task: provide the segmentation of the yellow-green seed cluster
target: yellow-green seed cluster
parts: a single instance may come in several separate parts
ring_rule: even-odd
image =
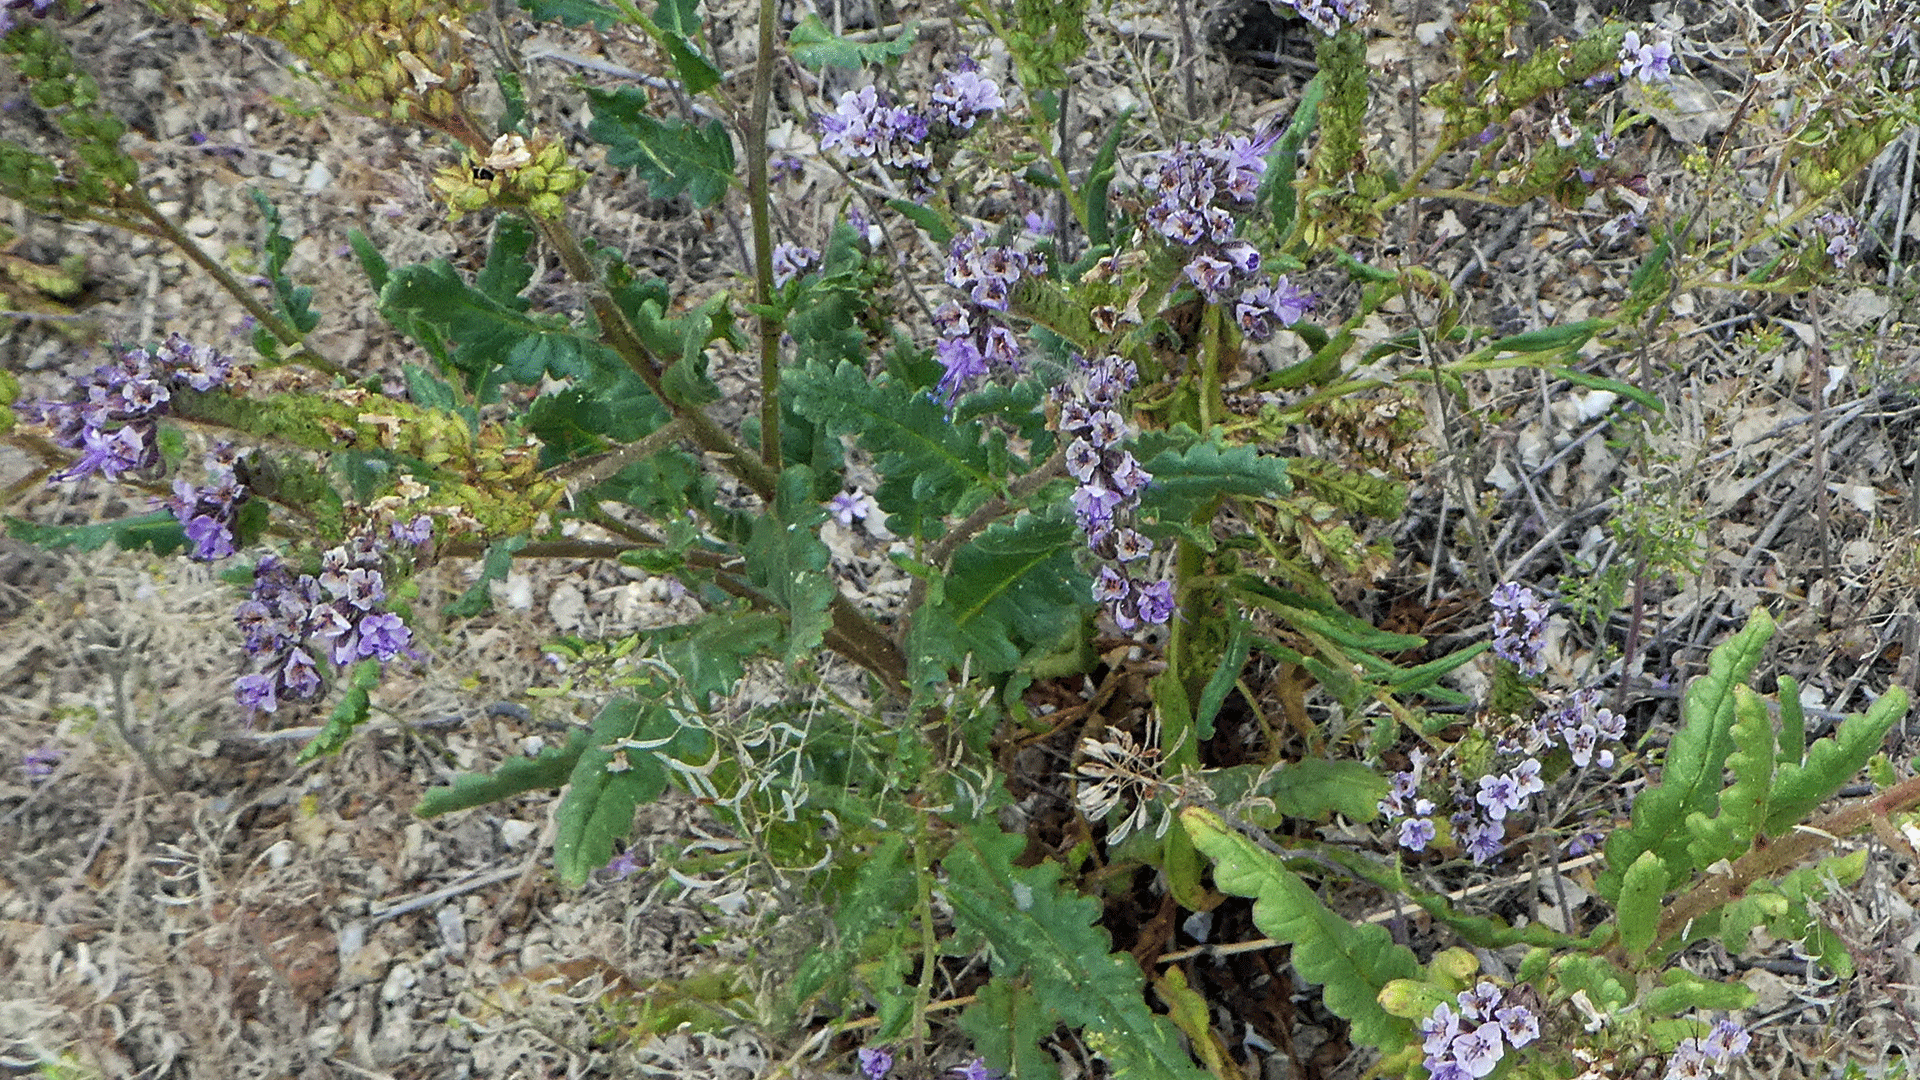
[[[0,38],[0,52],[8,56],[19,75],[28,82],[33,102],[52,117],[66,137],[67,146],[50,154],[7,140],[0,140],[0,192],[37,212],[79,217],[89,210],[111,208],[120,192],[136,183],[139,165],[118,146],[126,125],[100,104],[98,84],[90,76],[78,69],[64,41],[46,24],[27,24]]]
[[[568,161],[564,148],[554,140],[540,139],[530,142],[516,133],[498,137],[484,157],[469,153],[462,164],[439,170],[432,185],[449,207],[452,220],[489,206],[525,210],[534,216],[550,220],[561,217],[566,196],[586,183],[586,174]]]
[[[318,72],[330,78],[343,95],[374,114],[401,122],[418,121],[456,130],[464,127],[458,98],[473,82],[474,68],[466,53],[465,17],[476,6],[464,0],[170,0],[175,14],[207,24],[223,33],[247,33],[281,42]]]

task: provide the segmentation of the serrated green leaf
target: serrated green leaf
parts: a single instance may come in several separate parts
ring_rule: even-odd
[[[514,554],[527,544],[528,538],[524,536],[502,538],[490,544],[482,561],[479,577],[463,594],[445,607],[442,613],[450,617],[469,618],[482,614],[491,609],[491,582],[505,579],[510,570]]]
[[[1151,517],[1171,522],[1195,521],[1200,511],[1214,507],[1222,497],[1237,496],[1260,498],[1275,496],[1291,490],[1286,461],[1280,457],[1263,455],[1253,446],[1230,446],[1203,438],[1182,424],[1171,431],[1141,437],[1135,450],[1154,480],[1141,495],[1141,509]]]
[[[909,24],[896,39],[871,43],[861,43],[833,34],[816,14],[808,13],[789,34],[789,50],[797,62],[809,68],[834,67],[857,70],[869,63],[881,65],[892,64],[912,49],[917,33],[917,25]]]
[[[595,0],[519,0],[519,5],[537,21],[558,21],[569,28],[591,23],[596,29],[605,30],[620,18],[615,10]]]
[[[1255,201],[1269,203],[1276,235],[1284,239],[1290,236],[1297,213],[1297,194],[1294,183],[1301,152],[1307,137],[1317,125],[1318,107],[1326,93],[1326,79],[1317,74],[1303,88],[1289,123],[1267,158],[1267,168]]]
[[[1651,945],[1657,932],[1662,905],[1669,880],[1667,869],[1654,851],[1644,851],[1624,873],[1616,913],[1616,919],[1621,943],[1632,957],[1643,955]]]
[[[185,548],[187,544],[181,525],[170,511],[163,510],[139,516],[82,526],[52,526],[11,517],[5,518],[8,535],[46,550],[70,548],[82,552],[98,550],[108,543],[114,543],[123,550],[149,549],[159,554],[168,554]]]
[[[1044,1005],[1028,986],[998,975],[976,993],[976,1001],[965,1009],[958,1021],[993,1074],[1008,1080],[1059,1080],[1059,1070],[1053,1055],[1039,1045],[1040,1040],[1052,1035],[1059,1022],[1058,1014]]]
[[[1004,446],[1004,436],[990,432],[977,421],[952,420],[925,395],[886,377],[870,379],[861,367],[845,362],[835,365],[815,363],[791,370],[784,379],[795,411],[834,434],[856,434],[861,446],[874,456],[875,467],[884,479],[875,499],[889,515],[889,529],[899,535],[938,536],[944,529],[943,517],[967,512],[1000,490],[1002,478],[992,470],[993,446]]]
[[[1737,858],[1748,850],[1767,817],[1775,766],[1774,732],[1765,700],[1745,685],[1735,687],[1735,718],[1732,733],[1735,749],[1727,758],[1727,766],[1734,778],[1720,795],[1718,815],[1710,820],[1698,811],[1689,814],[1688,827],[1695,835],[1688,848],[1694,866],[1708,866],[1724,858]]]
[[[1111,210],[1109,192],[1115,171],[1115,161],[1118,144],[1134,111],[1134,106],[1127,106],[1114,121],[1089,169],[1083,189],[1083,200],[1086,208],[1088,240],[1092,246],[1097,247],[1112,243]]]
[[[1751,1007],[1757,999],[1757,995],[1743,984],[1708,980],[1685,969],[1674,968],[1661,974],[1665,985],[1646,994],[1641,1003],[1641,1008],[1655,1017],[1670,1017],[1696,1010],[1717,1011],[1739,1011]]]
[[[1620,1009],[1633,999],[1628,986],[1632,981],[1612,963],[1600,956],[1572,953],[1555,958],[1550,965],[1559,988],[1554,1000],[1570,999],[1577,992],[1584,991],[1591,1004],[1603,1013]]]
[[[1256,824],[1276,828],[1284,819],[1323,821],[1336,812],[1356,822],[1371,821],[1378,813],[1378,802],[1386,796],[1390,782],[1377,770],[1361,762],[1311,757],[1271,766],[1243,765],[1203,771],[1200,776],[1219,805],[1231,806]],[[1244,800],[1271,800],[1271,809],[1257,801]]]
[[[1149,1010],[1143,997],[1143,973],[1129,954],[1113,952],[1109,937],[1097,924],[1102,911],[1099,902],[1061,886],[1059,864],[1048,862],[1024,869],[1013,864],[1025,846],[1024,836],[1003,834],[992,823],[981,823],[963,837],[942,863],[948,875],[944,890],[953,910],[956,925],[988,942],[994,974],[1004,977],[1027,976],[1041,1004],[1058,1012],[1065,1024],[1085,1029],[1089,1047],[1107,1059],[1117,1080],[1201,1080],[1206,1076],[1188,1057],[1171,1022]]]
[[[887,205],[913,222],[924,231],[935,244],[945,247],[952,239],[952,230],[938,212],[932,208],[901,199],[888,199]]]
[[[1683,723],[1670,742],[1658,784],[1641,793],[1634,802],[1630,826],[1615,830],[1604,845],[1608,869],[1597,879],[1596,890],[1610,901],[1619,898],[1623,873],[1645,852],[1652,851],[1677,880],[1703,868],[1692,863],[1686,850],[1691,836],[1685,824],[1690,813],[1712,816],[1718,809],[1723,767],[1733,746],[1735,688],[1751,674],[1775,628],[1764,609],[1754,609],[1744,629],[1710,653],[1708,673],[1688,686],[1683,701]]]
[[[669,200],[684,192],[697,208],[713,205],[725,194],[734,176],[735,160],[732,144],[724,124],[716,119],[699,128],[678,119],[658,120],[646,114],[647,96],[638,89],[626,87],[611,93],[592,88],[586,90],[594,114],[587,134],[608,147],[608,162],[617,168],[633,168],[649,183],[652,197]]]
[[[536,757],[515,757],[504,760],[492,773],[469,773],[458,776],[451,784],[429,789],[414,809],[415,814],[429,818],[493,803],[532,791],[553,790],[564,786],[589,742],[589,732],[579,729],[562,745],[545,747]]]
[[[1801,822],[1817,805],[1829,798],[1865,766],[1869,758],[1878,751],[1891,727],[1907,714],[1910,702],[1904,689],[1893,686],[1863,714],[1849,714],[1833,734],[1809,746],[1804,764],[1781,764],[1776,778],[1764,830],[1770,836],[1780,836]]]
[[[792,666],[815,654],[831,621],[828,607],[838,591],[828,571],[831,555],[819,535],[819,525],[827,518],[826,510],[813,500],[812,469],[794,464],[780,474],[773,512],[758,519],[746,550],[749,578],[787,611],[789,619],[785,661]]]
[[[1265,935],[1293,945],[1292,964],[1304,979],[1323,985],[1323,1000],[1329,1010],[1349,1021],[1354,1041],[1382,1049],[1402,1047],[1414,1036],[1411,1022],[1385,1012],[1377,997],[1391,980],[1418,978],[1421,968],[1412,951],[1394,942],[1383,926],[1355,923],[1332,912],[1306,883],[1276,858],[1206,809],[1188,806],[1179,815],[1196,847],[1214,861],[1216,886],[1224,892],[1254,899],[1254,923]]]
[[[795,341],[795,358],[802,364],[817,362],[863,361],[866,351],[866,333],[861,324],[861,315],[871,307],[874,284],[865,270],[865,257],[855,245],[855,231],[843,224],[835,228],[823,256],[821,269],[804,277],[797,286],[786,326]]]
[[[911,922],[910,907],[915,897],[915,873],[908,865],[905,838],[896,834],[883,837],[878,845],[863,858],[844,897],[833,906],[832,919],[839,938],[836,947],[815,949],[800,963],[789,988],[796,1005],[804,1006],[816,993],[843,979],[866,954],[865,943],[878,930]]]
[[[944,581],[943,594],[917,611],[906,646],[918,668],[937,681],[949,669],[963,668],[966,655],[973,655],[971,670],[977,676],[1014,670],[1027,650],[1055,645],[1079,628],[1091,601],[1091,583],[1072,555],[1081,538],[1073,523],[1023,513],[1010,522],[997,522],[956,552]]]
[[[1781,674],[1777,680],[1781,727],[1777,750],[1779,763],[1800,765],[1805,763],[1806,749],[1804,707],[1800,699],[1799,684],[1791,675]]]
[[[306,764],[326,754],[335,752],[344,746],[352,731],[369,719],[370,691],[379,684],[383,665],[378,660],[368,659],[354,665],[346,681],[346,688],[322,729],[306,745],[296,759],[296,764]]]
[[[722,82],[723,74],[694,44],[701,31],[697,0],[662,0],[652,19],[652,30],[666,49],[687,92],[691,94],[703,93]]]
[[[673,669],[684,685],[686,693],[699,708],[708,708],[712,697],[731,694],[745,673],[744,660],[769,653],[779,645],[784,629],[780,619],[772,613],[722,609],[688,624],[655,632],[649,637],[659,659]]]
[[[1214,718],[1233,689],[1249,657],[1253,635],[1251,624],[1245,620],[1236,618],[1231,621],[1226,644],[1215,669],[1202,689],[1199,701],[1194,708],[1194,717],[1200,739],[1211,739],[1214,734]]]
[[[293,241],[282,233],[282,219],[275,205],[261,190],[252,187],[248,192],[264,220],[262,275],[270,285],[276,312],[298,333],[304,335],[316,326],[321,316],[311,308],[312,288],[304,286],[295,286],[284,270],[293,252]],[[255,346],[268,359],[277,357],[280,343],[262,326],[255,334]]]

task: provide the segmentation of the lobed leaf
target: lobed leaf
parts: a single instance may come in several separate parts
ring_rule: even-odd
[[[917,33],[917,26],[909,24],[897,38],[870,43],[862,43],[834,34],[821,20],[817,14],[809,13],[794,26],[789,36],[789,50],[796,61],[808,68],[837,67],[856,71],[868,64],[887,65],[894,63],[912,49]]]
[[[182,526],[171,511],[161,510],[147,514],[83,526],[45,525],[14,517],[5,518],[7,535],[46,550],[69,548],[83,552],[95,551],[111,542],[123,550],[149,549],[158,554],[168,554],[185,548],[187,543]]]
[[[1799,824],[1815,808],[1860,771],[1881,746],[1889,729],[1907,714],[1910,702],[1905,691],[1897,686],[1891,688],[1863,714],[1849,714],[1833,734],[1814,743],[1807,750],[1804,764],[1784,763],[1780,765],[1765,822],[1765,833],[1770,836],[1779,836]]]
[[[565,744],[545,748],[535,757],[515,757],[504,760],[492,773],[468,773],[456,777],[451,784],[429,789],[414,809],[414,813],[429,818],[493,803],[532,791],[555,790],[565,785],[590,739],[589,731],[577,730]]]
[[[1072,556],[1081,536],[1072,522],[1023,513],[1010,522],[998,522],[956,551],[938,594],[916,612],[906,647],[922,679],[935,682],[949,670],[961,668],[970,654],[975,676],[1013,671],[1027,651],[1050,648],[1078,630],[1091,603],[1091,582]]]
[[[1285,458],[1261,454],[1255,447],[1246,445],[1228,446],[1217,439],[1207,440],[1182,424],[1171,431],[1143,436],[1138,442],[1145,469],[1154,479],[1141,496],[1141,507],[1149,516],[1171,522],[1194,521],[1203,510],[1211,510],[1223,496],[1265,498],[1291,491]]]
[[[1755,608],[1744,628],[1710,653],[1708,673],[1695,680],[1685,692],[1682,725],[1672,738],[1658,782],[1635,799],[1629,827],[1615,830],[1604,846],[1607,868],[1596,881],[1596,891],[1611,901],[1618,901],[1625,872],[1644,852],[1653,851],[1664,864],[1669,880],[1681,881],[1703,867],[1692,862],[1686,849],[1690,838],[1684,822],[1694,812],[1709,816],[1717,811],[1724,764],[1733,746],[1731,730],[1734,719],[1735,687],[1752,673],[1775,627],[1764,609]]]
[[[370,691],[379,684],[383,665],[379,660],[367,659],[354,665],[346,681],[347,687],[322,729],[306,745],[296,759],[296,764],[305,764],[338,750],[344,745],[354,729],[366,722],[370,712]]]
[[[746,549],[749,578],[787,611],[786,662],[794,666],[815,654],[831,621],[828,608],[837,591],[829,570],[830,554],[817,528],[828,516],[813,497],[811,468],[794,464],[780,474],[774,506],[756,521]]]
[[[839,937],[834,946],[814,950],[799,964],[789,988],[796,1005],[804,1005],[815,994],[845,980],[857,962],[869,954],[864,945],[872,934],[905,921],[905,908],[915,894],[915,872],[908,866],[906,840],[899,834],[886,835],[862,860],[845,895],[834,905],[833,923]]]
[[[996,976],[976,993],[976,1001],[961,1014],[959,1023],[993,1074],[1008,1080],[1059,1080],[1059,1069],[1054,1057],[1039,1045],[1041,1039],[1051,1036],[1059,1022],[1058,1014],[1041,1002],[1030,987],[1005,976]]]
[[[1689,814],[1688,827],[1695,837],[1688,849],[1694,865],[1702,867],[1746,853],[1768,814],[1768,800],[1774,776],[1776,750],[1772,725],[1765,700],[1745,685],[1736,687],[1733,738],[1736,749],[1726,761],[1735,778],[1720,795],[1720,813],[1710,820],[1698,811]]]
[[[1287,869],[1277,856],[1264,850],[1213,813],[1195,806],[1182,809],[1180,818],[1197,848],[1213,860],[1216,886],[1226,893],[1254,898],[1254,923],[1265,935],[1293,945],[1292,962],[1303,978],[1323,985],[1323,1000],[1329,1010],[1351,1022],[1353,1040],[1382,1049],[1401,1047],[1414,1037],[1412,1023],[1387,1013],[1377,998],[1391,980],[1418,978],[1421,969],[1411,950],[1394,942],[1385,927],[1367,924],[1357,925],[1331,911],[1298,875]]]
[[[1619,940],[1630,956],[1638,957],[1644,954],[1652,944],[1657,932],[1662,906],[1669,880],[1666,867],[1654,851],[1646,851],[1641,854],[1624,874],[1616,911]]]
[[[318,324],[321,315],[311,309],[312,287],[295,286],[284,270],[293,252],[294,242],[281,232],[282,218],[275,204],[259,189],[253,188],[248,191],[264,219],[262,274],[271,286],[275,310],[302,336]],[[254,334],[254,345],[261,355],[270,359],[277,358],[280,342],[262,326]]]
[[[943,862],[947,877],[944,889],[957,927],[986,941],[996,977],[1027,976],[1040,1005],[1057,1013],[1067,1025],[1085,1029],[1088,1046],[1107,1060],[1117,1080],[1199,1080],[1206,1076],[1189,1058],[1172,1023],[1148,1009],[1143,994],[1144,979],[1138,964],[1127,953],[1115,953],[1106,932],[1098,926],[1101,904],[1060,884],[1061,867],[1052,861],[1024,868],[1013,865],[1027,844],[1023,836],[1006,834],[984,821],[963,836]]]
[[[554,857],[555,871],[564,883],[577,887],[612,857],[612,843],[630,832],[634,807],[657,800],[666,789],[670,769],[659,759],[663,755],[683,761],[702,762],[713,753],[712,738],[702,729],[681,724],[675,710],[658,700],[623,696],[608,702],[593,723],[589,742],[570,773],[568,789],[558,809]],[[666,688],[650,679],[635,689],[660,693]],[[646,744],[651,748],[622,748],[628,741]]]
[[[612,93],[587,87],[593,114],[588,136],[608,147],[608,162],[619,169],[633,168],[648,182],[653,198],[671,199],[684,192],[696,207],[712,206],[726,193],[735,173],[735,155],[725,125],[717,119],[699,128],[679,119],[659,120],[646,114],[647,96],[636,88],[624,87]]]

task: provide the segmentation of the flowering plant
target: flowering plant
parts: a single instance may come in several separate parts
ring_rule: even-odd
[[[155,0],[166,15],[278,41],[352,108],[439,138],[433,190],[451,219],[485,214],[492,228],[472,274],[443,259],[398,268],[362,233],[347,240],[412,361],[386,379],[320,353],[313,293],[292,280],[283,222],[263,195],[262,291],[237,279],[153,203],[96,86],[67,52],[53,0],[0,8],[0,45],[64,141],[56,148],[0,141],[0,190],[30,211],[125,226],[177,245],[254,318],[253,357],[239,360],[182,339],[124,348],[78,381],[17,405],[20,442],[44,453],[49,481],[148,484],[155,512],[106,527],[111,538],[231,566],[247,668],[232,689],[249,719],[334,705],[305,758],[337,750],[367,718],[389,665],[433,662],[411,577],[442,560],[476,564],[478,580],[442,614],[477,618],[516,559],[596,557],[669,580],[697,612],[676,625],[605,641],[562,639],[548,646],[591,713],[561,740],[429,792],[419,810],[435,816],[558,787],[553,867],[567,885],[640,872],[623,841],[635,808],[679,787],[744,841],[736,858],[685,852],[670,874],[761,875],[810,890],[837,937],[777,987],[787,1018],[870,1009],[876,1032],[855,1067],[878,1079],[904,1057],[925,1072],[936,988],[971,979],[957,1023],[978,1051],[957,1075],[1057,1076],[1046,1046],[1058,1027],[1077,1031],[1117,1076],[1230,1076],[1199,973],[1158,954],[1173,928],[1235,904],[1391,1074],[1449,1079],[1659,1063],[1691,1080],[1743,1053],[1745,990],[1675,966],[1684,949],[1712,937],[1737,951],[1760,925],[1846,964],[1812,908],[1861,864],[1821,846],[1920,805],[1912,780],[1799,828],[1868,762],[1907,702],[1897,689],[1809,746],[1788,678],[1773,708],[1747,685],[1772,624],[1763,611],[1715,654],[1629,819],[1549,820],[1549,795],[1590,808],[1618,771],[1651,768],[1647,739],[1587,686],[1540,710],[1552,606],[1518,582],[1491,593],[1492,642],[1445,651],[1355,613],[1386,559],[1368,529],[1399,517],[1418,469],[1419,390],[1450,401],[1470,378],[1522,366],[1657,413],[1651,391],[1576,366],[1589,342],[1639,340],[1681,279],[1787,289],[1859,256],[1853,219],[1812,213],[1893,136],[1913,88],[1881,80],[1865,136],[1816,111],[1797,130],[1831,134],[1806,177],[1808,202],[1745,233],[1683,222],[1653,240],[1615,310],[1525,332],[1471,324],[1455,283],[1414,260],[1361,259],[1389,215],[1429,200],[1607,206],[1624,242],[1641,220],[1610,109],[1685,72],[1682,42],[1618,24],[1518,54],[1519,0],[1468,3],[1447,45],[1452,76],[1426,95],[1444,122],[1404,177],[1369,157],[1365,2],[1288,0],[1311,28],[1318,68],[1286,121],[1143,136],[1124,115],[1079,167],[1063,159],[1064,71],[1086,39],[1070,4],[969,5],[959,34],[975,50],[905,94],[872,77],[913,52],[909,35],[857,41],[803,20],[785,41],[812,98],[813,160],[783,166],[770,148],[779,12],[763,4],[748,98],[737,101],[692,1],[522,0],[532,17],[636,35],[658,46],[658,100],[636,85],[589,89],[586,139],[573,140],[477,51],[465,0]],[[580,194],[628,172],[692,211],[746,211],[736,289],[677,292],[589,230]],[[1521,856],[1526,824],[1592,864],[1591,930],[1569,911],[1556,927],[1462,912],[1437,882]],[[1335,914],[1318,887],[1340,877],[1403,899],[1464,945],[1418,954],[1379,925]],[[830,225],[776,237],[774,185],[797,170],[845,184]],[[1160,909],[1134,955],[1113,951],[1122,922],[1117,870],[1141,870]],[[883,548],[898,604],[855,594],[834,530]],[[580,288],[582,308],[534,306],[536,252]],[[730,706],[750,670],[771,668],[792,703]],[[1463,722],[1473,697],[1449,679],[1475,663],[1493,670],[1487,713]],[[14,531],[52,547],[102,532],[20,522]],[[1292,453],[1309,427],[1343,435],[1346,452]],[[1379,835],[1339,843],[1314,831],[1337,816]],[[1276,726],[1246,679],[1273,669]],[[834,701],[816,724],[797,682]]]

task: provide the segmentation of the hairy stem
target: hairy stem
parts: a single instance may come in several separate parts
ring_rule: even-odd
[[[778,472],[782,461],[780,433],[780,355],[781,321],[773,313],[773,281],[767,134],[771,96],[777,10],[775,0],[760,0],[758,15],[758,43],[752,86],[750,119],[745,137],[748,169],[748,193],[753,235],[761,391],[760,420],[761,461],[768,470]]]

